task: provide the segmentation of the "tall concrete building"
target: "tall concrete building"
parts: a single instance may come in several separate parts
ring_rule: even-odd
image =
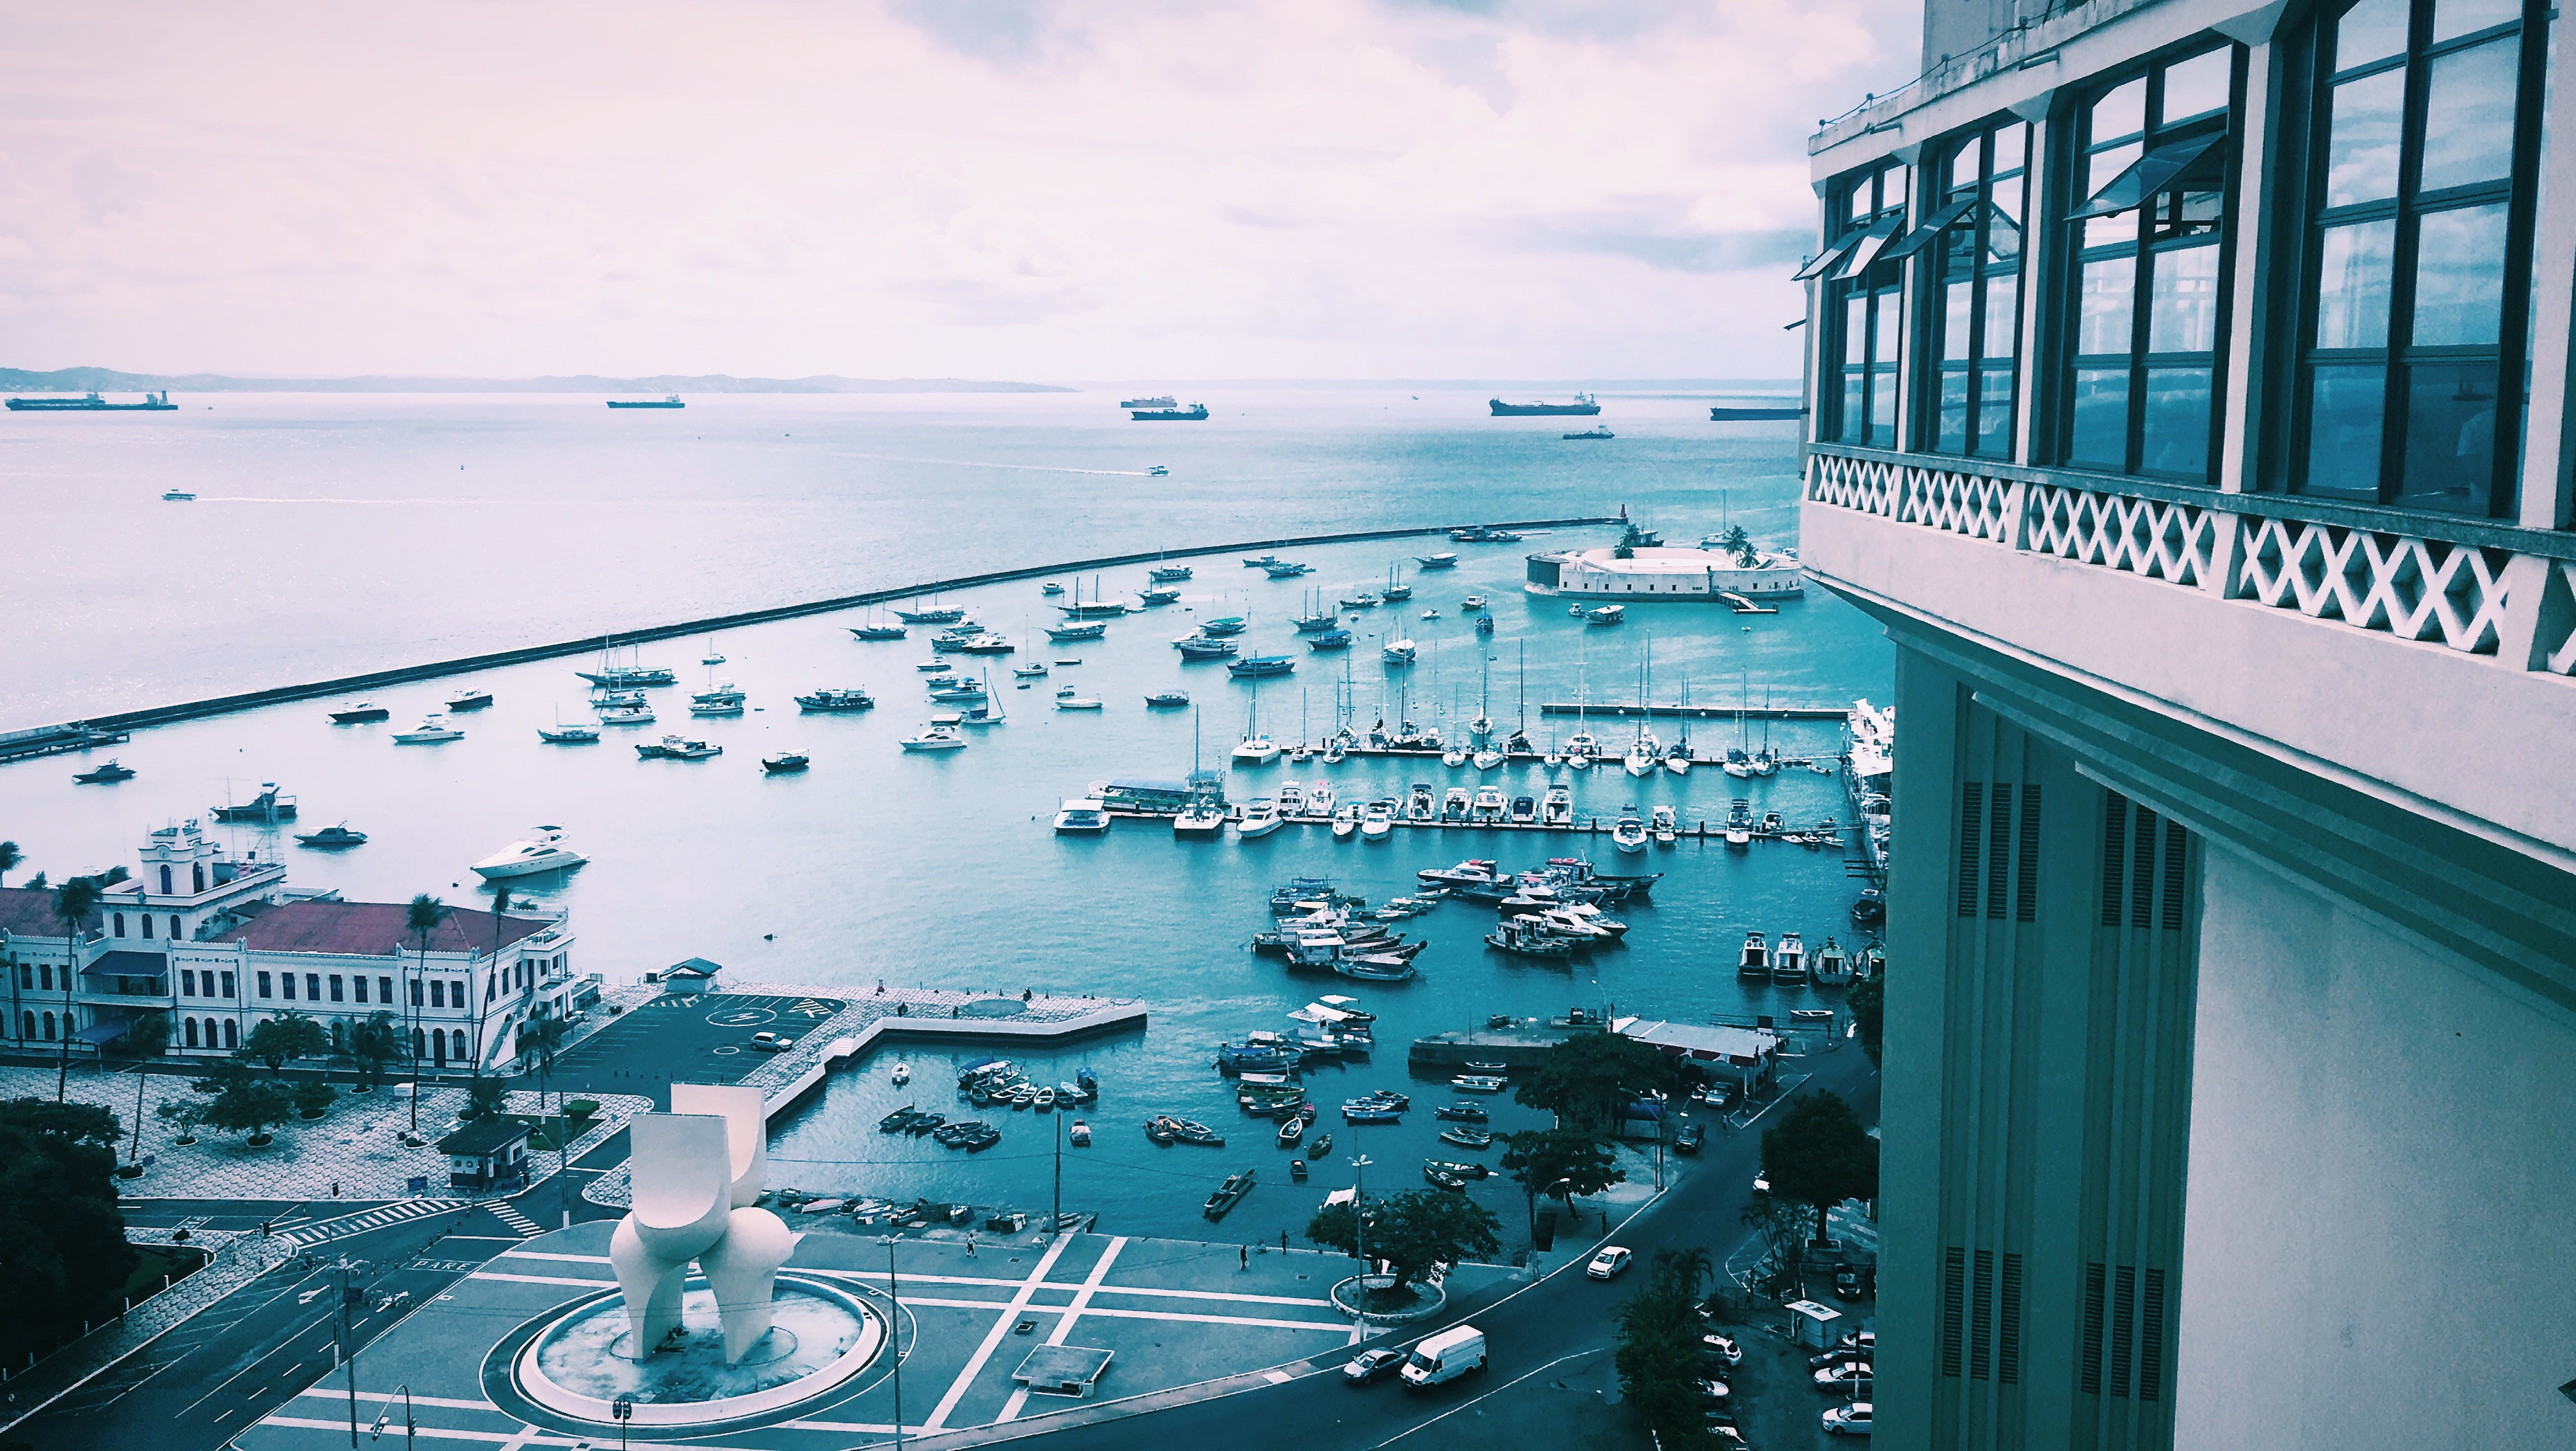
[[[2551,75],[2576,38],[2538,0],[2099,0],[2091,5],[1929,0],[1922,78],[1825,125],[1810,145],[1824,220],[1811,261],[1802,558],[1817,581],[1881,619],[1897,646],[1878,1421],[1903,1446],[2046,1447],[2576,1446],[2576,681],[2576,437],[2569,430],[2576,243],[2576,87]]]

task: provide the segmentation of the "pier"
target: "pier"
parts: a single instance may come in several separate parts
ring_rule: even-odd
[[[1747,719],[1843,721],[1850,715],[1849,707],[1733,707],[1690,705],[1652,705],[1644,706],[1597,703],[1547,702],[1538,707],[1542,716],[1595,716],[1609,718],[1678,718],[1698,720]]]
[[[75,723],[0,733],[0,764],[56,754],[86,750],[96,746],[123,743],[131,737],[124,730],[99,728],[86,723]]]
[[[612,632],[614,643],[629,645],[677,639],[795,618],[893,603],[917,597],[1049,576],[1234,553],[1444,535],[1458,524],[1443,524],[1256,539],[1188,548],[1140,551],[922,581],[852,594]],[[80,723],[44,727],[14,735],[66,739],[75,731],[88,731],[93,745],[123,740],[127,731],[301,700],[370,693],[395,685],[549,659],[583,657],[601,648],[605,637],[591,636],[116,713]],[[1615,515],[1504,522],[1487,526],[1522,531],[1617,524]],[[78,743],[20,752],[29,755],[87,748]],[[7,751],[7,737],[0,737],[0,764],[20,757]]]
[[[1608,835],[1617,823],[1592,816],[1565,823],[1518,822],[1451,818],[1411,819],[1400,816],[1391,821],[1393,828],[1513,832],[1587,836]],[[1837,822],[1829,826],[1768,832],[1756,829],[1748,831],[1753,842],[1783,843],[1799,837],[1795,843],[1817,849],[1831,847],[1838,852],[1844,850],[1843,825]],[[1703,822],[1675,825],[1675,838],[1690,840],[1723,840],[1727,834],[1726,825]],[[1177,813],[1110,809],[1102,814],[1114,820],[1171,821]],[[1282,829],[1293,827],[1330,827],[1331,818],[1300,816],[1281,820]],[[1241,821],[1240,804],[1228,808],[1226,819],[1229,824]]]

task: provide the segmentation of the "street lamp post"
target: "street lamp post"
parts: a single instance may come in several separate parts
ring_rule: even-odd
[[[621,1451],[625,1451],[628,1443],[628,1424],[633,1417],[634,1404],[631,1398],[621,1396],[612,1401],[612,1415],[620,1427]]]
[[[408,1386],[406,1382],[397,1388],[403,1398],[405,1407],[406,1448],[416,1445],[416,1423],[412,1411],[411,1394]],[[389,1423],[389,1414],[381,1409],[374,1423],[370,1439],[379,1439]],[[389,1396],[386,1402],[389,1410],[390,1400]]]
[[[889,1300],[888,1325],[888,1347],[893,1356],[892,1385],[893,1389],[895,1440],[899,1451],[903,1443],[904,1429],[900,1380],[902,1357],[899,1340],[900,1313],[895,1252],[896,1237],[890,1234],[883,1237],[888,1253]]]

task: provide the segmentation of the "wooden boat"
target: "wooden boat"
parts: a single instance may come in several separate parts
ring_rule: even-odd
[[[1289,1170],[1291,1181],[1301,1183],[1305,1182],[1309,1176],[1307,1161],[1303,1159],[1292,1159]]]
[[[1255,1170],[1248,1168],[1226,1178],[1217,1190],[1209,1196],[1203,1207],[1203,1216],[1212,1221],[1220,1220],[1252,1189],[1255,1179]]]
[[[1484,1123],[1490,1120],[1486,1109],[1479,1105],[1463,1103],[1440,1105],[1433,1110],[1435,1118],[1448,1121]]]
[[[1423,1173],[1426,1181],[1437,1187],[1463,1193],[1465,1189],[1465,1183],[1460,1177],[1446,1172],[1426,1163]]]
[[[1292,1115],[1282,1121],[1276,1135],[1277,1144],[1284,1148],[1294,1147],[1302,1138],[1305,1130],[1306,1120],[1302,1115]]]
[[[1443,1141],[1461,1147],[1481,1150],[1491,1146],[1494,1137],[1490,1132],[1474,1129],[1453,1127],[1442,1130],[1438,1137]]]
[[[1426,1160],[1426,1167],[1439,1170],[1467,1180],[1484,1179],[1492,1174],[1490,1166],[1480,1163]]]
[[[1074,1147],[1088,1147],[1092,1141],[1091,1130],[1085,1121],[1077,1119],[1072,1121],[1067,1131],[1068,1140]]]

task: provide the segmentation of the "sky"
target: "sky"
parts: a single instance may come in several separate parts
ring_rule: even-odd
[[[1217,0],[1076,5],[1045,0],[864,0],[641,4],[363,6],[156,3],[26,8],[0,34],[0,365],[307,375],[383,372],[508,377],[570,372],[1060,379],[1780,377],[1796,375],[1801,289],[1788,281],[1817,224],[1804,143],[1818,120],[1914,73],[1920,6],[1887,0]]]

